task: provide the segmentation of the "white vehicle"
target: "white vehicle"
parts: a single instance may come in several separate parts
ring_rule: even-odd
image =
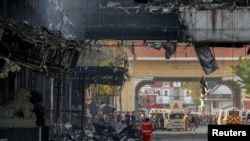
[[[167,129],[168,121],[169,114],[170,110],[168,109],[151,109],[149,112],[149,117],[151,117],[155,115],[159,115],[160,114],[164,119],[164,123],[163,128],[166,129]]]
[[[247,110],[245,114],[244,121],[243,125],[244,124],[247,125],[250,125],[250,110]]]
[[[242,112],[243,114],[242,110],[235,107],[229,107],[231,108],[221,109],[220,109],[217,122],[218,125],[222,125],[235,124],[242,124],[242,114],[243,116]]]
[[[153,108],[155,109],[150,109],[149,113],[149,117],[152,117],[153,114],[160,114],[165,113],[169,113],[169,109],[163,109]]]

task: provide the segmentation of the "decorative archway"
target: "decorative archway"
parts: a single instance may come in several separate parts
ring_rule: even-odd
[[[155,83],[153,82],[162,81],[171,81],[169,82],[178,81],[192,81],[199,82],[200,80],[200,78],[196,77],[185,77],[187,78],[180,77],[182,78],[174,77],[154,77],[153,79],[147,80],[142,80],[137,83],[134,88],[134,92],[135,96],[134,99],[135,110],[138,110],[138,99],[139,90],[145,85],[151,85]],[[213,77],[209,78],[206,78],[207,82],[212,81],[218,82],[217,83],[218,86],[219,84],[227,86],[232,92],[234,98],[232,102],[234,103],[233,105],[239,108],[241,108],[241,94],[242,92],[240,86],[237,82],[230,80],[223,80],[223,78],[221,77]]]
[[[219,83],[219,84],[227,86],[231,91],[232,93],[232,106],[235,107],[240,108],[241,110],[242,106],[241,100],[242,98],[242,92],[240,84],[233,80],[224,80],[220,82]]]

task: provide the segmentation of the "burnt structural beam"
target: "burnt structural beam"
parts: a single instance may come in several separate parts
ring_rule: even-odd
[[[176,40],[182,38],[180,33],[186,28],[179,23],[179,17],[178,8],[169,8],[169,13],[159,13],[141,12],[137,12],[139,13],[133,12],[129,13],[125,11],[120,9],[110,8],[100,9],[93,12],[87,12],[86,19],[86,23],[85,36],[86,39],[96,39],[94,40],[103,39],[131,40]]]

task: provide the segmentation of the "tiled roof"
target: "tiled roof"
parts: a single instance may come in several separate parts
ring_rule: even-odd
[[[154,82],[154,84],[150,86],[153,87],[158,88],[162,87],[163,83],[164,82]]]
[[[250,111],[250,99],[244,99],[243,98],[242,103],[244,109],[249,109]]]

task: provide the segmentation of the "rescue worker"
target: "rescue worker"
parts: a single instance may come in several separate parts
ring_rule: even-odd
[[[183,118],[184,127],[184,131],[187,131],[188,130],[189,122],[189,115],[186,113]]]
[[[140,125],[140,132],[143,138],[143,141],[152,141],[152,133],[154,129],[154,124],[151,122],[149,117],[147,116],[146,116],[143,121]]]

